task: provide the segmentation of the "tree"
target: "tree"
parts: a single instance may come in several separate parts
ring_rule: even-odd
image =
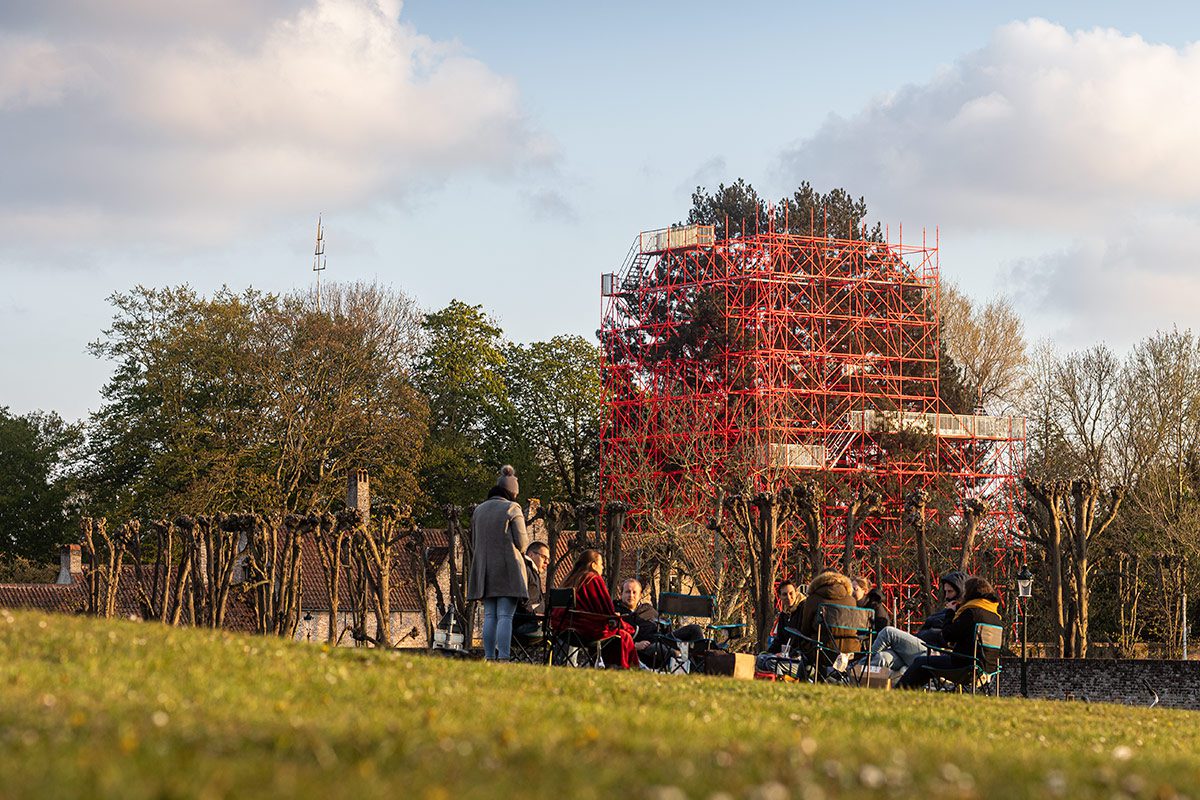
[[[112,325],[91,347],[93,354],[116,362],[115,371],[103,390],[104,404],[91,420],[83,484],[92,507],[163,518],[176,513],[199,515],[233,507],[288,513],[323,508],[340,496],[342,476],[351,468],[367,468],[379,476],[375,489],[380,499],[411,499],[417,491],[416,466],[426,433],[427,407],[411,381],[420,330],[409,299],[374,285],[328,286],[320,311],[309,293],[278,296],[249,290],[238,295],[224,289],[207,298],[185,286],[166,289],[139,288],[110,298],[117,310]]]
[[[973,401],[984,408],[994,412],[1007,410],[1019,402],[1025,379],[1024,370],[1028,360],[1023,322],[1007,298],[998,297],[978,307],[951,282],[941,287],[941,331],[945,352],[962,371],[963,384],[974,394]]]
[[[441,310],[425,315],[422,326],[426,343],[416,362],[417,385],[428,399],[430,411],[429,442],[422,459],[421,478],[428,512],[450,505],[465,506],[479,498],[481,488],[489,485],[496,471],[505,460],[505,447],[498,434],[508,403],[503,371],[505,364],[501,329],[488,317],[481,306],[473,306],[454,300]]]
[[[55,413],[36,412],[16,417],[5,407],[0,407],[0,552],[9,557],[18,557],[35,561],[49,561],[56,555],[57,547],[74,539],[71,503],[74,481],[69,467],[82,441],[81,426],[66,423]]]
[[[604,410],[603,388],[600,377],[600,353],[597,347],[579,336],[557,336],[548,341],[506,347],[503,373],[512,412],[514,433],[528,442],[536,462],[538,482],[530,481],[525,494],[561,498],[577,503],[596,495],[598,487],[600,425]]]

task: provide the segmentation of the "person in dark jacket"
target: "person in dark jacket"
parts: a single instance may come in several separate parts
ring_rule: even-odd
[[[825,603],[852,606],[856,605],[854,598],[853,585],[849,577],[834,571],[827,571],[815,577],[810,584],[808,596],[801,605],[801,620],[800,633],[816,641],[819,635],[817,617],[818,606]],[[859,643],[857,637],[850,631],[834,635],[833,641],[826,641],[821,643],[845,653],[852,653],[858,651]],[[816,647],[812,642],[804,641],[804,654],[811,664],[816,659]]]
[[[522,508],[515,502],[520,488],[513,466],[505,465],[485,501],[477,506],[471,517],[471,527],[474,557],[468,583],[467,599],[471,601],[481,600],[484,608],[483,639],[485,659],[507,661],[510,656],[513,617],[520,601],[528,599],[528,581],[523,553],[529,544]]]
[[[942,576],[939,583],[943,604],[943,608],[930,615],[923,623],[916,636],[927,644],[937,647],[945,647],[946,643],[942,631],[945,625],[951,621],[963,596],[968,575],[959,571],[951,571]]]
[[[944,607],[926,619],[920,631],[915,635],[889,625],[877,630],[871,649],[869,663],[873,666],[881,666],[896,670],[906,670],[918,657],[929,655],[929,646],[940,647],[944,646],[943,628],[953,617],[965,588],[967,576],[956,570],[941,576],[940,585]]]
[[[999,599],[992,585],[985,578],[971,577],[966,583],[962,602],[956,611],[953,619],[942,629],[946,642],[953,653],[921,656],[915,659],[900,681],[899,688],[913,689],[926,685],[932,676],[928,668],[939,668],[970,667],[975,657],[975,627],[979,624],[1002,625],[999,613]],[[979,654],[983,673],[995,671],[998,653],[989,649],[985,649]]]
[[[884,597],[877,587],[873,587],[867,578],[860,576],[854,579],[855,590],[854,594],[858,607],[870,609],[873,613],[873,629],[876,634],[890,624],[890,616],[887,610]]]
[[[780,610],[775,623],[775,633],[766,651],[771,654],[780,654],[784,643],[795,646],[798,640],[786,632],[787,627],[799,631],[802,623],[802,606],[805,596],[801,594],[793,581],[785,580],[778,585],[777,594]]]
[[[548,545],[541,541],[533,541],[526,549],[524,556],[527,577],[528,597],[519,605],[519,613],[527,615],[539,615],[544,613],[544,584],[546,571],[550,558]]]
[[[620,597],[614,605],[621,618],[634,629],[634,640],[641,662],[654,669],[660,669],[666,666],[671,656],[680,652],[675,642],[684,641],[691,642],[703,638],[703,630],[700,626],[693,624],[683,626],[673,632],[665,627],[653,605],[644,599],[644,588],[640,579],[631,576],[622,583]]]
[[[513,619],[513,633],[528,640],[540,634],[540,617],[545,613],[544,592],[545,573],[550,559],[548,545],[541,541],[532,541],[526,550],[523,558],[527,577],[528,597],[519,603]]]

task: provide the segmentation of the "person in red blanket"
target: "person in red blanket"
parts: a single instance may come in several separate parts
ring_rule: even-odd
[[[584,640],[593,641],[614,636],[605,646],[602,653],[606,666],[627,669],[639,667],[639,661],[634,642],[634,629],[616,611],[606,583],[603,577],[603,556],[598,550],[585,550],[576,560],[571,572],[563,583],[564,588],[575,588],[575,613],[571,614],[564,609],[554,608],[551,625],[555,631],[572,629]]]

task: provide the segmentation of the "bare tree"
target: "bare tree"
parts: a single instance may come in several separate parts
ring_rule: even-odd
[[[1066,597],[1064,582],[1064,537],[1063,533],[1067,523],[1067,499],[1070,488],[1070,483],[1064,480],[1037,481],[1025,476],[1022,480],[1022,485],[1030,501],[1019,505],[1025,524],[1018,528],[1016,536],[1041,548],[1046,557],[1050,581],[1051,621],[1059,652],[1063,657],[1070,657],[1065,611]]]
[[[91,615],[111,618],[116,610],[122,566],[126,552],[141,530],[136,521],[128,522],[120,527],[115,536],[108,533],[106,519],[85,517],[81,521],[81,551],[88,568],[86,572],[87,590],[85,597],[85,611]]]
[[[965,382],[976,391],[981,407],[995,411],[1005,411],[1018,403],[1023,392],[1028,355],[1023,322],[1007,297],[997,297],[978,307],[953,284],[944,284],[941,288],[941,333],[949,354],[963,371]]]
[[[841,562],[842,573],[850,574],[854,559],[856,538],[864,523],[869,517],[877,515],[883,507],[883,494],[873,487],[863,485],[858,487],[852,492],[848,501],[845,523],[845,538]]]
[[[302,553],[303,517],[292,514],[281,520],[261,516],[257,514],[238,514],[225,521],[229,530],[246,534],[248,542],[246,563],[247,581],[244,590],[251,593],[255,609],[259,633],[277,635],[292,638],[299,622],[300,600],[300,574]]]
[[[969,571],[971,559],[980,522],[986,517],[988,510],[988,503],[984,500],[976,498],[970,498],[963,502],[963,522],[962,547],[957,568],[964,573]]]
[[[912,528],[916,545],[917,569],[920,592],[920,604],[923,613],[927,615],[933,611],[934,598],[927,542],[928,522],[927,508],[929,500],[928,492],[924,489],[915,489],[905,499],[905,519]]]

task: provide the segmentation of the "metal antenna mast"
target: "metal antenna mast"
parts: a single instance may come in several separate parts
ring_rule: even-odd
[[[322,218],[319,214],[314,253],[314,258],[312,271],[316,273],[316,288],[317,308],[319,312],[322,311],[320,282],[321,274],[326,269],[325,246],[322,224]]]

